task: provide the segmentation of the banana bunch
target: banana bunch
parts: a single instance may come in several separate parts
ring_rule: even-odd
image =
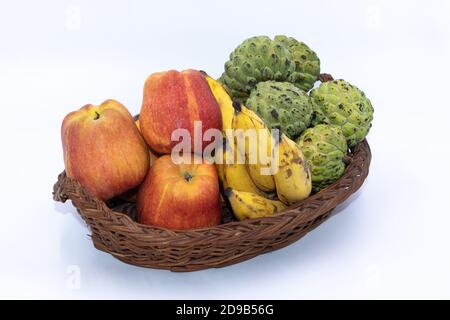
[[[255,185],[248,172],[244,161],[237,161],[245,156],[241,151],[236,148],[235,140],[232,136],[228,137],[227,134],[228,130],[233,128],[232,126],[234,115],[233,103],[230,97],[221,84],[209,76],[205,74],[206,79],[219,105],[222,117],[222,131],[224,139],[221,152],[223,156],[222,161],[216,161],[216,166],[219,178],[221,182],[223,189],[230,188],[237,190],[251,192],[260,194],[260,189]]]
[[[283,134],[273,135],[264,122],[257,114],[237,101],[233,101],[220,83],[210,77],[205,75],[211,89],[219,105],[222,115],[224,142],[220,153],[223,157],[222,162],[216,163],[218,175],[226,196],[230,203],[237,219],[242,220],[270,216],[290,205],[309,196],[312,188],[309,168],[302,153],[296,144]],[[272,194],[277,194],[278,199],[270,199]],[[230,136],[230,129],[234,130]]]
[[[271,162],[271,153],[273,149],[273,138],[268,128],[258,115],[251,110],[245,107],[238,102],[233,102],[234,114],[232,126],[235,131],[237,140],[244,144],[238,146],[238,151],[243,152],[246,158],[246,163],[249,174],[252,180],[259,189],[265,192],[272,192],[276,189],[274,178],[271,172],[270,164]],[[253,137],[244,134],[249,134],[254,133]]]
[[[310,195],[312,189],[311,176],[308,164],[296,143],[283,134],[273,135],[258,115],[251,110],[239,103],[232,103],[235,111],[232,123],[232,127],[236,130],[237,141],[244,141],[244,150],[247,161],[247,168],[250,176],[255,185],[261,190],[265,192],[271,192],[276,190],[277,196],[284,204],[289,205],[304,199]],[[250,129],[257,132],[257,142],[255,147],[245,140],[248,136],[240,136],[245,131]],[[258,160],[255,162],[249,160],[253,157]]]

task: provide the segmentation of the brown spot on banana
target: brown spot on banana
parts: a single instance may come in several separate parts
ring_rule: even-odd
[[[292,175],[293,174],[291,169],[290,168],[286,170],[286,178],[290,178]]]
[[[303,162],[301,158],[297,156],[295,156],[292,160],[293,163],[298,164],[302,164]]]

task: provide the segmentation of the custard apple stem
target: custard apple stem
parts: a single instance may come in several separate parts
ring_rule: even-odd
[[[323,73],[318,76],[319,81],[324,82],[333,81],[334,79],[331,74]]]

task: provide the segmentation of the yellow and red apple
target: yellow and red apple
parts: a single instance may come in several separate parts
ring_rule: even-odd
[[[216,226],[221,222],[221,206],[217,173],[214,164],[201,163],[197,164],[195,160],[190,164],[175,164],[170,155],[164,155],[155,161],[138,193],[137,203],[139,223],[177,230],[182,230]]]
[[[190,133],[191,141],[191,149],[194,150],[194,139],[199,139],[198,143],[202,149],[211,142],[204,141],[202,135],[198,136],[194,136],[194,125],[195,121],[200,121],[202,134],[209,129],[216,129],[221,130],[222,126],[221,112],[218,104],[211,90],[205,77],[200,71],[194,70],[187,70],[180,72],[173,70],[169,70],[171,71],[155,73],[149,76],[145,82],[142,106],[140,116],[139,123],[142,134],[146,141],[152,149],[159,153],[164,154],[170,153],[172,149],[178,142],[171,139],[174,130],[179,129],[185,129]]]
[[[119,195],[140,185],[144,179],[149,169],[149,152],[146,144],[134,122],[130,113],[120,102],[110,99],[97,106],[89,104],[67,115],[63,122],[61,131],[65,165],[67,175],[76,180],[93,196],[101,200],[107,200],[115,196]]]
[[[148,146],[149,154],[150,165],[151,167],[154,162],[159,156],[156,152],[149,147]],[[140,122],[138,118],[137,120],[135,120],[136,127],[138,128],[139,132],[141,132],[140,126]]]

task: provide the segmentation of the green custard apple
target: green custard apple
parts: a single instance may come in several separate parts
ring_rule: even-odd
[[[317,192],[338,180],[344,172],[345,168],[344,158],[348,150],[346,139],[342,131],[339,127],[332,125],[320,124],[305,130],[297,141],[297,143],[302,151],[310,166],[311,170],[313,190]]]
[[[295,84],[305,90],[309,90],[314,82],[317,78],[316,69],[310,65],[315,56],[308,47],[292,38],[288,38],[283,36],[276,36],[278,40],[274,40],[266,36],[257,36],[248,39],[241,43],[230,55],[229,59],[225,64],[225,70],[219,80],[223,83],[227,90],[234,99],[245,100],[258,83],[269,80],[290,82]]]
[[[278,128],[291,139],[295,140],[302,132],[310,126],[313,112],[312,104],[308,94],[296,87],[294,84],[287,82],[265,81],[257,84],[255,89],[251,91],[250,97],[246,100],[246,106],[257,113],[263,119],[270,129]]]
[[[314,89],[309,93],[313,104],[313,115],[312,124],[315,125],[322,123],[327,124],[332,124],[340,127],[347,141],[348,146],[352,147],[364,140],[370,129],[374,110],[370,101],[361,90],[354,86],[343,80],[335,80],[322,83],[318,88]]]
[[[314,85],[320,73],[320,60],[314,51],[309,48],[305,43],[297,41],[297,40],[291,37],[287,37],[283,35],[275,36],[275,42],[280,42],[287,46],[293,55],[294,62],[296,66],[296,73],[293,74],[292,79],[288,80],[304,91],[309,91]]]

